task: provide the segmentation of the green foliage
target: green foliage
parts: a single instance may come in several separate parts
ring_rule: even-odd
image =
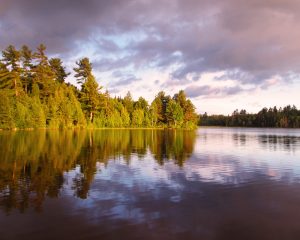
[[[148,107],[148,103],[143,97],[139,97],[138,101],[134,103],[134,108],[137,109],[144,109],[142,110],[147,111]]]
[[[43,102],[46,102],[48,98],[52,95],[55,89],[55,77],[56,77],[55,73],[52,69],[45,54],[46,47],[42,44],[37,48],[37,52],[34,55],[35,60],[38,64],[33,67],[34,76],[33,74],[32,84],[38,84],[40,92],[40,97]]]
[[[107,119],[104,111],[100,111],[100,113],[99,111],[95,117],[94,122],[94,126],[97,128],[102,128],[106,127],[106,119]]]
[[[79,127],[98,128],[109,127],[113,128],[134,127],[156,127],[195,128],[197,119],[194,105],[186,97],[184,91],[180,91],[171,98],[162,91],[157,94],[154,100],[150,104],[141,96],[136,102],[129,91],[124,98],[119,97],[111,98],[108,92],[100,92],[101,88],[98,84],[92,72],[92,65],[88,58],[82,58],[76,64],[74,77],[80,85],[80,89],[64,81],[68,75],[61,59],[57,58],[48,59],[45,46],[41,43],[34,52],[25,44],[19,51],[13,46],[8,46],[2,53],[3,57],[0,61],[0,91],[1,95],[0,128],[57,128],[70,128]],[[281,121],[281,125],[287,124],[284,117]]]
[[[156,102],[153,101],[150,107],[148,114],[148,119],[151,127],[156,126],[158,121],[158,111]]]
[[[144,122],[144,111],[141,109],[137,109],[133,111],[132,116],[132,126],[137,127],[142,127]]]
[[[182,90],[181,90],[178,92],[179,93],[174,95],[173,99],[180,105],[183,110],[184,117],[183,118],[183,127],[185,128],[192,129],[196,127],[198,122],[198,117],[195,111],[195,107],[190,100],[186,98],[185,92]]]
[[[21,129],[28,128],[42,128],[46,127],[46,121],[43,106],[40,101],[38,97],[31,98],[25,95],[21,96],[16,100],[14,112],[14,122],[16,127]]]
[[[123,100],[123,104],[127,111],[130,115],[131,116],[133,112],[134,108],[134,102],[133,100],[130,92],[128,92],[124,98]]]
[[[128,112],[125,107],[122,107],[120,115],[121,115],[122,122],[122,126],[125,127],[129,127],[130,125],[130,116]]]
[[[73,69],[76,72],[75,77],[77,78],[77,82],[81,84],[80,102],[82,103],[82,107],[86,113],[86,114],[89,118],[90,122],[93,123],[94,117],[99,106],[99,101],[100,97],[99,92],[99,86],[95,79],[95,78],[92,73],[92,64],[90,63],[88,58],[84,58],[77,62],[78,67]]]
[[[28,121],[30,116],[29,113],[29,109],[22,104],[23,103],[17,102],[16,107],[16,111],[14,119],[15,119],[16,127],[19,128],[25,128],[29,125]]]
[[[165,94],[162,90],[161,92],[159,92],[153,101],[151,105],[154,106],[153,111],[156,111],[152,114],[154,114],[156,119],[156,124],[161,125],[166,123],[167,122],[166,117],[166,110],[168,101],[170,98],[170,96],[165,96]]]
[[[46,120],[45,115],[42,104],[41,103],[39,99],[40,98],[34,97],[36,98],[32,98],[31,103],[29,107],[29,109],[31,112],[31,122],[29,126],[31,127],[38,128],[44,128],[46,125]]]
[[[15,127],[14,120],[13,122],[13,117],[11,101],[7,93],[2,90],[0,92],[0,128],[5,129],[10,129]]]
[[[107,116],[106,123],[106,127],[116,128],[121,127],[123,126],[122,121],[121,114],[120,116],[119,110],[118,112],[115,108],[112,113],[111,112],[109,116]]]
[[[65,71],[65,69],[62,64],[63,64],[61,59],[57,58],[53,58],[49,60],[49,63],[52,70],[55,74],[56,76],[56,80],[61,83],[65,82],[66,77],[70,74]]]
[[[32,52],[27,45],[23,45],[21,51],[21,61],[23,65],[21,77],[22,84],[25,92],[27,94],[30,89],[30,85],[32,88],[32,86],[33,78],[32,80],[33,74],[32,70],[34,65],[32,64],[33,56]]]
[[[9,90],[7,89],[13,90],[14,95],[17,96],[19,95],[22,89],[21,82],[21,69],[19,64],[21,55],[20,56],[20,52],[16,50],[14,46],[10,45],[2,52],[2,56],[3,56],[2,62],[0,62],[0,88]]]
[[[183,110],[179,104],[180,103],[175,102],[174,100],[170,100],[167,107],[166,111],[166,115],[168,123],[168,125],[176,128],[177,127],[181,127],[181,126],[183,122],[184,114]]]
[[[75,77],[77,80],[78,84],[84,84],[89,76],[91,75],[92,71],[92,65],[89,60],[88,58],[84,58],[77,62],[76,63],[78,67],[73,69],[76,72]]]
[[[200,116],[201,122],[198,123],[204,126],[227,126],[250,127],[270,127],[293,128],[300,128],[300,111],[294,106],[292,107],[289,105],[285,107],[277,109],[277,107],[269,108],[270,109],[264,108],[256,114],[247,113],[245,109],[240,111],[236,110],[234,111],[231,116],[218,115],[214,115],[208,116],[206,113]]]

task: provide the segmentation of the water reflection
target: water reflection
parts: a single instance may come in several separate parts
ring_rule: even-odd
[[[22,132],[0,132],[1,151],[0,170],[0,239],[147,239],[229,239],[252,239],[259,240],[300,239],[300,217],[300,130],[219,128],[202,128],[197,131],[145,130],[56,131]]]
[[[97,171],[97,163],[102,163],[105,167],[110,159],[111,160],[122,157],[125,160],[126,164],[130,164],[131,159],[135,154],[141,159],[147,155],[148,149],[156,160],[158,164],[163,165],[165,161],[171,160],[181,167],[193,151],[196,135],[194,131],[150,130],[114,130],[82,131],[78,130],[76,131],[39,131],[27,132],[23,131],[15,132],[3,132],[0,136],[0,151],[2,156],[0,162],[0,205],[8,212],[12,209],[16,208],[23,212],[31,204],[37,211],[41,210],[42,204],[46,197],[58,197],[61,189],[66,179],[64,173],[75,169],[79,170],[67,182],[73,181],[71,188],[76,196],[83,199],[87,198],[88,193],[92,182]]]
[[[276,151],[277,148],[282,148],[287,151],[293,151],[297,150],[297,148],[300,142],[300,137],[294,136],[287,136],[267,135],[261,135],[263,136],[259,136],[259,140],[260,144],[262,144],[264,148],[268,148]]]

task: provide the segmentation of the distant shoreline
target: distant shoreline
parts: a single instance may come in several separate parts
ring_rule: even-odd
[[[281,127],[253,127],[233,126],[201,126],[201,125],[194,129],[182,128],[161,127],[127,127],[129,128],[123,127],[119,127],[121,128],[115,127],[105,127],[101,128],[97,127],[93,128],[83,127],[61,128],[24,128],[4,129],[0,129],[0,132],[10,132],[27,131],[27,132],[39,130],[51,131],[53,130],[57,131],[57,130],[61,131],[68,130],[175,130],[192,131],[197,130],[203,128],[219,128],[228,129],[232,128],[236,129],[240,128],[241,129],[287,129],[291,130],[296,129],[300,129],[299,127],[295,128],[285,127],[287,128]]]
[[[294,127],[296,128],[288,127],[264,127],[248,126],[217,126],[219,125],[211,126],[201,126],[200,124],[199,128],[241,128],[246,129],[244,128],[259,129],[300,129],[300,127]]]
[[[198,129],[199,127],[194,129],[184,128],[180,128],[162,127],[127,127],[129,128],[123,127],[118,128],[116,127],[105,127],[101,128],[97,127],[93,128],[85,127],[73,127],[71,128],[21,128],[5,129],[1,129],[0,127],[0,131],[9,131],[13,132],[20,131],[26,131],[45,130],[189,130],[189,131]]]

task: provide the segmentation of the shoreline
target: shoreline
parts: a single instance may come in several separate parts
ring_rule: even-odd
[[[284,128],[286,127],[262,127],[252,126],[254,127],[248,126],[198,126],[198,128],[244,128],[259,129],[300,129],[300,128],[296,128],[296,127],[294,128],[288,127]]]
[[[109,127],[95,128],[83,127],[65,128],[21,128],[5,129],[1,129],[0,127],[0,131],[9,131],[13,132],[22,131],[26,131],[45,130],[195,130],[199,128],[199,126],[196,126],[198,127],[194,129],[184,128],[180,128],[162,127]]]

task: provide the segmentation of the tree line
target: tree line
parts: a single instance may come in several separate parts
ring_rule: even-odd
[[[227,116],[223,115],[207,115],[207,113],[200,115],[199,125],[206,126],[221,126],[244,127],[256,127],[289,128],[300,128],[300,110],[297,109],[296,106],[292,106],[288,105],[288,106],[278,109],[276,106],[272,108],[264,108],[257,113],[247,113],[246,110],[235,110],[232,114]]]
[[[61,128],[84,127],[165,127],[193,129],[197,126],[198,117],[193,104],[186,96],[184,91],[180,91],[171,97],[161,90],[150,104],[142,96],[135,102],[129,91],[125,97],[111,97],[108,91],[102,91],[93,74],[92,64],[88,58],[83,58],[78,61],[73,69],[79,88],[65,81],[69,75],[60,58],[48,58],[45,46],[41,43],[34,52],[26,44],[19,49],[11,45],[2,51],[2,59],[0,59],[0,129],[27,128]]]

